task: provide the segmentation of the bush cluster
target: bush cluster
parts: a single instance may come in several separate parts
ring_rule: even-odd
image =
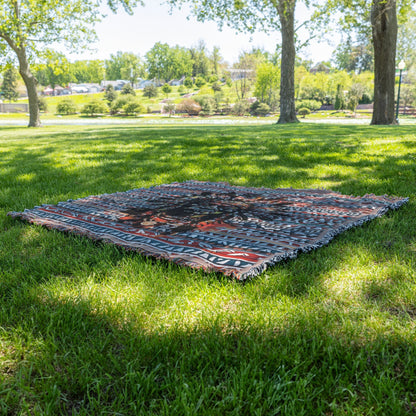
[[[128,95],[124,95],[119,97],[112,103],[110,111],[111,111],[111,114],[115,114],[122,113],[126,115],[134,115],[142,113],[145,111],[142,105],[135,96]]]
[[[57,105],[57,113],[63,115],[75,114],[77,112],[77,108],[76,105],[72,99],[68,98],[63,98]]]
[[[102,101],[95,99],[94,99],[85,104],[81,110],[81,113],[86,115],[93,116],[107,113],[108,111],[108,106]]]

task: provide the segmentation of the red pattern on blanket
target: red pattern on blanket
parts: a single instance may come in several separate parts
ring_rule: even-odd
[[[299,252],[311,250],[329,242],[334,236],[351,227],[359,225],[383,214],[389,209],[396,209],[409,199],[369,195],[362,197],[353,197],[322,189],[314,190],[253,188],[234,186],[224,183],[189,181],[182,183],[175,183],[111,194],[106,194],[61,202],[56,205],[44,205],[20,212],[9,212],[10,216],[19,218],[54,229],[85,235],[91,238],[108,242],[158,258],[163,258],[181,264],[233,276],[240,280],[257,275],[269,266],[281,260],[295,257]]]

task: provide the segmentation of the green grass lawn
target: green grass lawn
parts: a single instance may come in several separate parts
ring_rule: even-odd
[[[302,124],[291,126],[186,126],[166,127],[110,126],[23,128],[0,128],[0,415],[403,415],[416,414],[416,132],[413,126],[377,127]],[[279,264],[245,284],[218,276],[155,260],[111,246],[35,226],[7,217],[6,213],[46,203],[190,179],[230,182],[237,185],[307,188],[323,187],[352,195],[385,194],[410,197],[409,203],[397,211],[340,235],[327,246]]]
[[[179,91],[179,87],[172,87],[172,92],[167,95],[162,92],[159,87],[157,97],[149,98],[143,96],[143,90],[136,90],[136,96],[140,102],[144,107],[146,111],[160,111],[161,107],[161,102],[165,99],[169,99],[178,105],[183,99],[183,95],[187,93],[198,93],[202,95],[206,94],[211,95],[215,95],[209,83],[199,88],[195,87],[188,89],[181,93]],[[48,107],[47,112],[42,116],[51,116],[56,115],[56,109],[59,102],[63,100],[71,99],[76,105],[78,112],[82,109],[83,106],[93,99],[104,100],[104,93],[98,93],[96,94],[77,94],[61,96],[46,96],[44,97]],[[222,90],[224,101],[235,102],[237,99],[235,88],[226,85],[222,86]],[[28,103],[28,99],[19,100],[19,103]],[[120,96],[120,91],[117,91],[118,96]]]

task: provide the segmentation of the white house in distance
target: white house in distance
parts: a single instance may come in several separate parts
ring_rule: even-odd
[[[105,90],[109,85],[112,85],[115,91],[116,90],[121,90],[125,84],[131,83],[129,82],[131,81],[123,80],[105,80],[100,83],[101,88]]]
[[[98,84],[94,83],[87,83],[77,84],[71,83],[70,82],[69,87],[71,89],[72,93],[80,94],[97,93],[102,91],[102,87]]]

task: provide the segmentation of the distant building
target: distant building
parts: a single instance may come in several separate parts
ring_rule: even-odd
[[[169,83],[171,86],[179,86],[183,85],[185,78],[185,76],[181,77],[183,78],[171,80]]]
[[[121,90],[123,87],[125,85],[129,83],[130,83],[130,81],[124,80],[104,80],[106,81],[101,81],[100,85],[102,89],[106,89],[109,85],[112,85],[115,90]]]
[[[159,87],[164,84],[158,80],[154,79],[150,80],[141,80],[143,81],[139,82],[138,87],[140,89],[144,89],[146,86],[153,85],[157,87]]]
[[[233,81],[250,78],[254,76],[255,75],[255,71],[251,69],[238,69],[232,68],[234,69],[229,69],[228,71],[232,80]]]
[[[318,72],[320,72],[329,73],[331,69],[327,64],[323,62],[320,62],[310,69],[310,73],[315,74]]]
[[[68,88],[71,92],[69,93],[74,94],[82,94],[97,93],[102,91],[102,87],[98,84],[94,83],[82,83],[80,84],[70,83],[68,87]]]

